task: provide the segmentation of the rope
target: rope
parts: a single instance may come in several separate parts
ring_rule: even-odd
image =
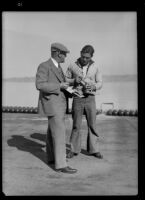
[[[133,116],[137,117],[138,115],[138,111],[136,110],[125,110],[127,109],[123,110],[119,109],[120,110],[114,109],[110,109],[104,112],[103,113],[102,109],[96,109],[96,115],[98,115],[104,113],[105,115],[112,116]],[[10,106],[6,106],[2,107],[2,112],[5,113],[27,113],[38,114],[38,108],[36,107],[18,107],[14,106],[16,107]],[[66,114],[70,114],[72,113],[71,109],[68,109],[66,113]]]

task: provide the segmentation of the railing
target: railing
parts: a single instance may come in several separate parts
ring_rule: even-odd
[[[106,108],[105,110],[103,109],[103,105],[107,106],[105,105],[109,106],[108,105],[110,106],[110,104],[113,110],[114,108],[114,103],[112,102],[105,102],[107,103],[102,103],[101,106],[100,110],[101,108],[101,113],[106,113],[107,112]]]

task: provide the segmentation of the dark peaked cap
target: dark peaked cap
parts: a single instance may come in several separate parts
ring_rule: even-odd
[[[62,44],[58,43],[54,43],[52,44],[51,45],[51,51],[54,51],[59,50],[67,53],[71,52]]]

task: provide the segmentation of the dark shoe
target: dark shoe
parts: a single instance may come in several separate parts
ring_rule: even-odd
[[[47,161],[48,165],[52,165],[56,163],[53,161],[48,161],[48,163]]]
[[[70,151],[67,155],[67,158],[74,158],[72,157],[79,155],[76,153],[74,153]]]
[[[77,170],[75,169],[73,169],[68,166],[63,168],[57,169],[55,170],[58,172],[60,172],[72,174],[77,172]]]
[[[103,155],[99,152],[95,152],[97,153],[90,154],[97,158],[102,159],[103,157]]]

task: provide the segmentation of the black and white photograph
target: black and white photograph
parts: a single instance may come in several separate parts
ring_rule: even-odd
[[[95,11],[91,12],[87,11],[80,12],[76,11],[2,11],[2,18],[2,191],[5,196],[95,196],[138,195],[138,65],[137,48],[138,44],[137,35],[137,11]]]

